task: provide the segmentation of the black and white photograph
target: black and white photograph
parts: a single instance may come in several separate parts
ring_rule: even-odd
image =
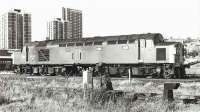
[[[200,112],[200,0],[0,0],[0,112]]]

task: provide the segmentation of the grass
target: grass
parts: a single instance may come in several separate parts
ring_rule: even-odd
[[[118,81],[120,80],[112,80],[114,90],[121,90],[134,93],[137,92],[153,93],[157,93],[162,94],[155,96],[146,98],[142,100],[137,100],[133,102],[129,102],[127,103],[124,99],[120,99],[115,102],[109,101],[105,102],[104,104],[100,103],[88,103],[83,99],[82,82],[82,78],[67,78],[69,79],[61,78],[39,78],[35,79],[31,78],[20,77],[13,75],[14,76],[6,75],[0,75],[0,112],[131,112],[191,112],[199,112],[200,108],[199,104],[183,104],[181,100],[176,100],[172,103],[163,102],[162,97],[163,85],[158,83],[148,82],[143,82],[133,79],[130,84],[127,80]],[[178,90],[175,90],[175,98],[177,99],[181,98],[177,95],[200,95],[200,82],[193,82],[189,83],[183,83]],[[96,89],[98,87],[96,79],[94,83]],[[96,94],[99,95],[98,91]]]

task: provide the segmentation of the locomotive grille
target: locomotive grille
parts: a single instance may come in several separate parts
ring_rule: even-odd
[[[49,50],[47,49],[40,49],[38,52],[39,61],[49,61]]]

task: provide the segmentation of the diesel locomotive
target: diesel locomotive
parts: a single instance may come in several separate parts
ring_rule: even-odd
[[[127,74],[127,70],[132,76],[145,77],[151,77],[174,78],[181,78],[185,77],[184,54],[184,47],[182,43],[176,42],[165,42],[163,36],[159,33],[149,33],[145,34],[134,34],[126,35],[108,36],[85,38],[78,38],[62,40],[50,40],[27,43],[22,49],[17,51],[13,53],[13,64],[16,71],[20,73],[25,73],[41,75],[75,74],[84,69],[90,67],[95,69],[97,65],[101,64],[105,68],[106,72],[113,76],[117,75],[122,75]]]

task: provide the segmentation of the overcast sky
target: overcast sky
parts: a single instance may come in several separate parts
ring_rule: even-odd
[[[12,8],[18,8],[26,10],[32,14],[32,40],[44,40],[46,36],[46,30],[47,32],[46,23],[47,21],[53,18],[61,17],[61,7],[67,7],[77,9],[83,10],[83,37],[94,36],[112,35],[125,34],[146,33],[150,32],[153,33],[157,32],[162,33],[165,37],[169,37],[184,38],[191,37],[195,38],[200,37],[200,0],[0,0],[0,15],[6,12]]]

